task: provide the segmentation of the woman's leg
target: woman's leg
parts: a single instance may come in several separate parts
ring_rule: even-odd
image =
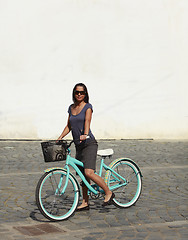
[[[82,187],[82,193],[83,197],[82,204],[76,209],[80,209],[89,205],[89,202],[88,189],[87,187],[84,183]],[[89,183],[90,183],[90,180],[87,178],[86,178]]]
[[[112,193],[104,181],[99,175],[95,174],[94,170],[92,169],[85,169],[85,173],[86,177],[90,179],[94,182],[100,187],[104,190],[105,194],[105,198],[104,202],[107,202],[110,198],[112,195]]]

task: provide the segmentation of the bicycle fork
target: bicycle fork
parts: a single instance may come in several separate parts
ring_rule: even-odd
[[[61,192],[60,191],[62,184],[64,176],[63,174],[61,175],[57,188],[55,192],[55,195],[58,195],[59,192],[60,195],[64,194],[66,189],[68,185],[69,174],[70,172],[69,167],[68,169],[65,165],[66,172],[67,171],[66,175],[65,184]]]

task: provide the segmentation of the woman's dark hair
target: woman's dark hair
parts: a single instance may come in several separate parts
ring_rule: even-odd
[[[77,83],[73,89],[72,97],[74,104],[76,102],[75,93],[76,89],[78,86],[83,87],[85,94],[84,102],[89,103],[89,97],[88,93],[87,88],[83,83],[78,83],[78,85]]]

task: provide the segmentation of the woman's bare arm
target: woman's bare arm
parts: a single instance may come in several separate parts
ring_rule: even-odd
[[[71,130],[70,121],[69,122],[70,115],[68,118],[67,124],[62,133],[57,140],[60,140],[66,136]]]
[[[86,140],[87,135],[89,134],[90,124],[91,124],[92,112],[91,108],[88,108],[85,115],[85,120],[84,131],[84,135],[81,135],[80,138],[81,142],[82,141]]]

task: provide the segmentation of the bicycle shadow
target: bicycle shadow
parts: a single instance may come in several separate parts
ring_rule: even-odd
[[[104,207],[102,205],[103,201],[99,200],[91,200],[90,209],[88,213],[90,212],[95,213],[93,212],[104,213],[109,213],[115,208],[117,208],[113,205],[111,205]],[[47,219],[42,215],[37,207],[35,202],[30,202],[30,206],[31,204],[34,208],[35,207],[30,213],[29,217],[34,221],[44,223],[49,223],[53,221]],[[70,216],[72,217],[77,216],[75,215],[82,213],[83,215],[83,212],[76,212],[76,211]]]
[[[100,213],[110,213],[113,209],[117,208],[112,204],[104,207],[102,206],[103,200],[99,199],[100,200],[92,200],[90,205],[90,209],[93,211],[95,210],[99,212]]]
[[[48,223],[52,222],[51,221],[47,219],[43,218],[42,214],[40,214],[39,209],[37,212],[37,209],[33,211],[30,213],[30,218],[35,221],[45,223],[43,222]]]
[[[36,202],[34,201],[27,201],[27,203],[30,207],[31,209],[32,207],[32,210],[29,215],[30,218],[35,221],[45,223],[43,222],[48,223],[51,221],[49,220],[42,215],[37,207]]]
[[[31,212],[30,213],[29,217],[34,221],[44,223],[48,223],[52,222],[52,221],[45,218],[43,216],[38,209],[35,209]],[[91,212],[106,213],[110,213],[112,209],[113,208],[109,206],[105,208],[101,206],[91,206],[90,210],[90,214]],[[72,217],[76,215],[82,213],[83,215],[83,212],[75,212],[70,216]]]

